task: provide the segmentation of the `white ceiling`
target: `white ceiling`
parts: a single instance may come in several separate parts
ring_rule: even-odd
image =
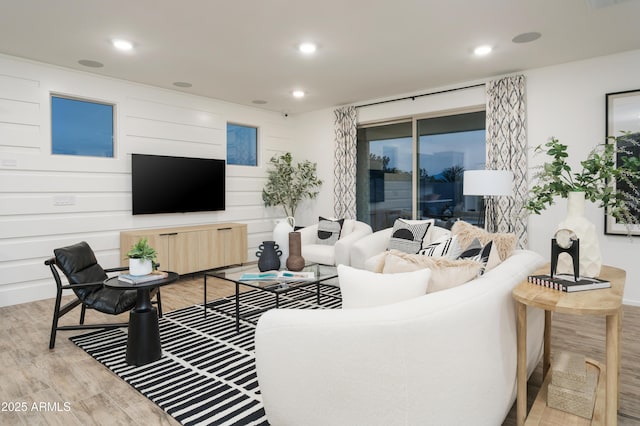
[[[640,49],[640,0],[218,0],[0,0],[0,52],[66,67],[257,107],[294,114],[349,103],[360,102],[488,78],[517,71],[631,50]],[[109,43],[112,38],[129,38],[136,46],[133,53],[116,52]],[[313,57],[305,57],[297,52],[296,45],[305,40],[315,41],[320,47]],[[531,43],[517,44],[510,41],[518,34],[533,31],[541,32],[543,37]],[[494,52],[486,58],[473,57],[472,49],[480,44],[493,44]],[[104,63],[103,68],[88,68],[77,64],[82,58]],[[291,92],[298,87],[309,93],[304,99],[292,99]],[[184,90],[173,86],[176,81],[191,82],[193,86]],[[254,105],[253,100],[268,101],[263,105]]]

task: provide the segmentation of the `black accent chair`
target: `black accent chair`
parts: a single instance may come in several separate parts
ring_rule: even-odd
[[[43,262],[50,268],[56,283],[57,291],[49,348],[53,349],[55,344],[57,330],[105,329],[111,329],[125,326],[129,323],[84,324],[86,309],[93,309],[108,314],[117,315],[132,309],[136,303],[136,290],[120,290],[104,286],[103,282],[108,278],[107,272],[126,271],[127,267],[104,269],[98,264],[94,252],[86,242],[82,242],[54,250],[55,256]],[[59,319],[78,305],[81,305],[81,309],[79,325],[58,326]],[[62,292],[66,289],[72,289],[77,298],[61,307]],[[162,317],[161,299],[159,289],[154,289],[151,293],[151,297],[155,297],[159,316]],[[62,271],[70,284],[63,285],[58,270]]]

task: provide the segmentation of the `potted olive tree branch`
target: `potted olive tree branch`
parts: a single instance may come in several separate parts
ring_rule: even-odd
[[[608,214],[614,217],[616,221],[629,227],[640,222],[637,214],[640,210],[640,193],[637,188],[640,183],[640,159],[632,154],[632,149],[640,146],[636,138],[640,135],[624,132],[621,136],[609,138],[613,143],[601,144],[592,150],[584,161],[580,162],[582,170],[574,172],[567,162],[567,145],[561,144],[558,139],[552,137],[545,145],[536,147],[535,152],[547,154],[552,160],[537,167],[533,177],[534,185],[530,190],[530,196],[523,208],[537,215],[553,203],[555,197],[568,198],[571,192],[584,192],[584,198],[605,208]],[[611,185],[614,180],[616,185]]]
[[[286,153],[281,155],[272,157],[269,163],[270,168],[267,172],[267,182],[262,192],[262,199],[266,207],[275,206],[282,206],[286,216],[294,217],[296,209],[300,201],[306,198],[315,199],[319,193],[319,189],[323,182],[317,176],[317,165],[307,160],[300,162],[294,164],[291,153]]]

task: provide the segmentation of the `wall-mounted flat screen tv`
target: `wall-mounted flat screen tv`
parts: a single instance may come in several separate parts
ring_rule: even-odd
[[[164,213],[177,213],[207,211],[217,211],[225,209],[225,160],[138,154],[132,154],[132,209],[134,215]]]

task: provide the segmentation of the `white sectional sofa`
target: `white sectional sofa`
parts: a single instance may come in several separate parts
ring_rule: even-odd
[[[267,416],[271,424],[280,426],[431,425],[501,425],[516,397],[516,312],[511,290],[544,263],[542,256],[530,251],[516,251],[499,265],[482,276],[460,286],[389,305],[358,309],[328,310],[270,310],[259,321],[255,334],[257,373]],[[536,368],[542,353],[544,312],[535,308],[528,308],[527,360],[529,375]],[[352,257],[352,263],[360,266],[364,260]]]

